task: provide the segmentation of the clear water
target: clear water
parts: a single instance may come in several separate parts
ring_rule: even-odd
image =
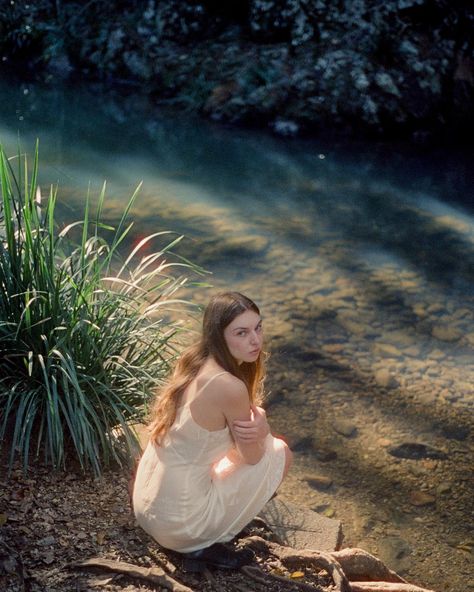
[[[411,557],[412,573],[434,586],[433,565],[439,559],[431,544],[439,536],[436,548],[451,559],[446,578],[464,568],[463,557],[445,545],[447,538],[471,536],[472,494],[467,486],[437,497],[435,510],[408,503],[409,490],[438,491],[442,484],[455,482],[472,469],[472,409],[474,405],[474,183],[471,152],[465,149],[275,138],[263,132],[230,129],[174,113],[159,111],[135,91],[120,93],[95,87],[44,87],[31,83],[0,84],[0,141],[9,154],[15,155],[19,136],[22,148],[32,153],[36,137],[40,138],[41,184],[59,183],[64,218],[73,221],[81,215],[88,184],[95,195],[107,179],[107,217],[117,219],[134,188],[143,180],[139,199],[133,213],[135,238],[167,228],[187,235],[182,252],[211,271],[215,288],[228,287],[246,292],[262,306],[271,353],[269,410],[276,427],[287,435],[301,453],[293,480],[287,485],[286,494],[302,503],[333,508],[345,522],[351,520],[352,513],[376,520],[373,532],[364,521],[347,527],[349,538],[371,549],[387,531],[386,524],[413,547],[429,548],[432,563]],[[450,461],[416,471],[416,461],[395,461],[385,452],[386,445],[422,441],[448,452]],[[311,493],[301,475],[305,471],[325,473],[335,480],[331,490]],[[350,419],[357,436],[346,439],[333,429],[336,419]],[[319,447],[336,449],[339,460],[322,466],[314,452]],[[347,478],[347,466],[356,466],[361,482]],[[194,296],[204,302],[208,295],[202,289]],[[388,507],[381,511],[381,495]],[[409,525],[400,516],[412,517]]]

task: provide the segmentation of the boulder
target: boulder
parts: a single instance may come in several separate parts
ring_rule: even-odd
[[[283,544],[299,550],[306,549],[315,549],[330,552],[341,548],[343,537],[342,529],[340,521],[323,516],[314,511],[280,499],[276,497],[268,502],[259,515],[267,524]]]

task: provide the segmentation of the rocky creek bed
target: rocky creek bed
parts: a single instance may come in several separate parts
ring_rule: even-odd
[[[473,588],[474,506],[473,488],[474,320],[472,225],[456,212],[430,211],[421,204],[403,202],[384,192],[384,207],[403,213],[405,225],[394,224],[390,233],[382,229],[387,220],[379,210],[370,211],[361,194],[358,204],[325,197],[324,188],[304,186],[304,191],[315,190],[314,200],[306,201],[301,209],[275,201],[268,215],[249,205],[246,216],[212,204],[187,203],[186,210],[179,209],[169,189],[158,194],[144,190],[140,209],[136,213],[137,232],[147,234],[159,228],[173,228],[193,238],[182,243],[180,252],[212,270],[215,289],[233,287],[251,295],[261,307],[270,351],[267,408],[273,430],[286,436],[295,452],[295,463],[279,494],[284,498],[342,521],[346,546],[361,546],[411,581],[440,592],[466,592]],[[104,552],[111,557],[124,521],[132,538],[142,536],[134,531],[127,512],[124,476],[109,476],[103,485],[91,482],[86,487],[72,475],[68,496],[87,495],[79,505],[84,511],[96,496],[98,505],[91,506],[99,524],[110,502],[117,509],[103,526],[85,528],[80,512],[69,535],[73,541],[78,530],[84,529],[84,554]],[[47,480],[43,505],[47,508],[57,482]],[[201,289],[192,294],[198,302],[206,302],[209,292]],[[119,200],[111,204],[109,214],[112,221],[121,208]],[[106,548],[96,541],[97,532],[106,532]],[[127,557],[128,550],[122,548],[116,557]],[[341,191],[355,190],[341,181]],[[40,548],[39,565],[48,549]],[[57,495],[56,508],[61,509],[62,497]],[[122,480],[109,491],[109,482]]]
[[[202,257],[216,267],[215,286],[232,286],[252,295],[262,308],[270,349],[268,412],[274,429],[287,437],[296,454],[295,465],[281,489],[281,495],[342,521],[347,546],[360,546],[382,558],[392,569],[407,575],[407,579],[440,591],[472,590],[474,579],[472,556],[474,544],[474,443],[473,439],[474,375],[473,351],[474,297],[462,284],[470,281],[472,270],[463,265],[473,257],[469,246],[454,264],[454,252],[429,252],[428,228],[454,228],[468,245],[473,235],[473,227],[445,214],[426,218],[422,208],[412,207],[419,219],[418,238],[413,237],[417,251],[411,262],[379,254],[354,233],[336,231],[316,202],[306,205],[305,215],[290,214],[278,224],[269,219],[255,217],[228,223],[220,211],[219,234],[229,239],[219,239],[219,248],[227,254],[226,262],[215,256],[214,246],[203,240]],[[436,268],[446,270],[444,277],[431,274],[428,269],[438,257]],[[341,207],[340,216],[354,220],[358,215]],[[332,204],[331,222],[338,218],[337,203]]]

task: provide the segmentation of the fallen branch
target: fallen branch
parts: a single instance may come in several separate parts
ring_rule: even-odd
[[[118,573],[134,578],[141,579],[161,586],[173,592],[194,592],[191,588],[187,587],[165,573],[163,569],[156,567],[147,568],[124,562],[111,560],[100,558],[93,558],[70,564],[71,568],[99,568]]]

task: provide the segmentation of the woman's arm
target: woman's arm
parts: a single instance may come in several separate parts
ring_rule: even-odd
[[[238,420],[234,421],[234,435],[237,441],[248,443],[253,442],[257,442],[264,439],[270,432],[270,427],[266,418],[266,412],[262,407],[251,405],[251,415],[250,420],[246,421]]]
[[[241,380],[233,380],[222,397],[223,405],[223,412],[232,434],[238,451],[243,459],[247,464],[258,464],[264,453],[264,442],[265,436],[257,438],[243,438],[239,436],[236,430],[236,422],[255,422],[252,418],[252,413],[256,413],[251,408],[247,389]],[[260,426],[259,434],[264,432],[263,426]],[[264,422],[260,416],[259,424]],[[253,432],[255,428],[251,428]]]

